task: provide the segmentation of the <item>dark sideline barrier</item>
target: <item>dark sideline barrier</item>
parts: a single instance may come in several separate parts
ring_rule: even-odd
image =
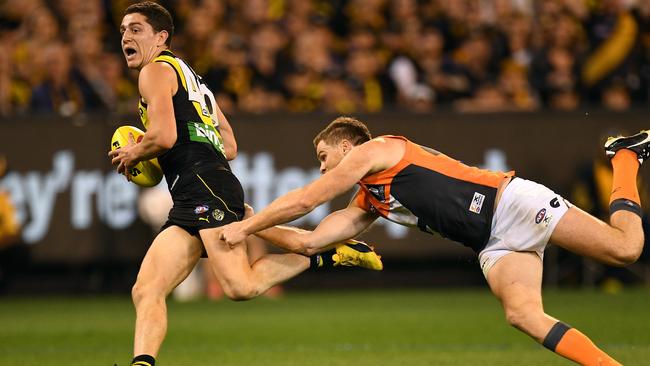
[[[135,263],[143,256],[154,234],[138,217],[137,202],[141,189],[114,173],[106,155],[111,134],[119,124],[139,125],[136,116],[87,116],[72,120],[47,117],[22,117],[0,120],[0,152],[8,158],[10,170],[0,183],[12,196],[22,227],[22,240],[30,248],[32,261],[36,263],[85,264],[104,261]],[[634,132],[649,127],[647,112],[611,113],[602,110],[576,113],[556,113],[465,115],[441,113],[423,115],[391,113],[361,117],[369,126],[374,135],[389,134],[405,135],[415,142],[433,147],[466,163],[496,169],[514,169],[518,176],[540,182],[565,195],[575,180],[577,167],[601,153],[603,138],[608,131]],[[333,116],[313,115],[275,115],[253,116],[234,115],[229,117],[238,138],[239,157],[231,164],[245,188],[247,200],[257,209],[261,209],[279,195],[309,182],[318,176],[318,166],[311,141],[314,135],[331,120]],[[364,235],[364,239],[375,244],[386,258],[473,258],[470,250],[444,239],[380,222]],[[310,228],[331,211],[344,206],[352,193],[319,208],[295,225]],[[649,172],[645,168],[642,172],[647,182]]]

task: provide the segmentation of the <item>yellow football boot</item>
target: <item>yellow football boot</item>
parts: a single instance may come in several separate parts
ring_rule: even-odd
[[[335,266],[355,266],[378,271],[383,270],[383,264],[379,255],[367,244],[358,240],[350,239],[343,243],[336,246],[335,248],[336,252],[332,257]]]

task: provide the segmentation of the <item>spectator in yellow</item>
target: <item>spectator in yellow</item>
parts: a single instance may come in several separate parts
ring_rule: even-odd
[[[13,244],[17,241],[19,232],[19,226],[15,218],[15,209],[10,200],[9,194],[0,188],[0,250]],[[2,155],[0,155],[0,178],[3,177],[6,171],[7,163],[6,158]]]

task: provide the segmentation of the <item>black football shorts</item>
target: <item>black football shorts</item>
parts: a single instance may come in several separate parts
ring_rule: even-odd
[[[233,173],[223,168],[208,167],[200,169],[196,169],[181,176],[171,186],[171,194],[173,201],[173,206],[169,213],[168,220],[160,231],[174,225],[179,226],[192,235],[197,235],[199,230],[219,227],[243,219],[244,211],[244,193],[240,183]]]

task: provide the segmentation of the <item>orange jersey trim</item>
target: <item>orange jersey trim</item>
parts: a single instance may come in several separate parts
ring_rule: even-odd
[[[425,150],[420,146],[401,136],[385,135],[380,138],[390,138],[402,140],[406,143],[404,156],[396,165],[386,170],[365,177],[360,181],[365,184],[388,184],[389,180],[411,163],[437,172],[452,178],[495,188],[498,188],[502,181],[514,175],[514,171],[506,172],[495,172],[466,165],[461,162],[443,154],[435,155]]]

